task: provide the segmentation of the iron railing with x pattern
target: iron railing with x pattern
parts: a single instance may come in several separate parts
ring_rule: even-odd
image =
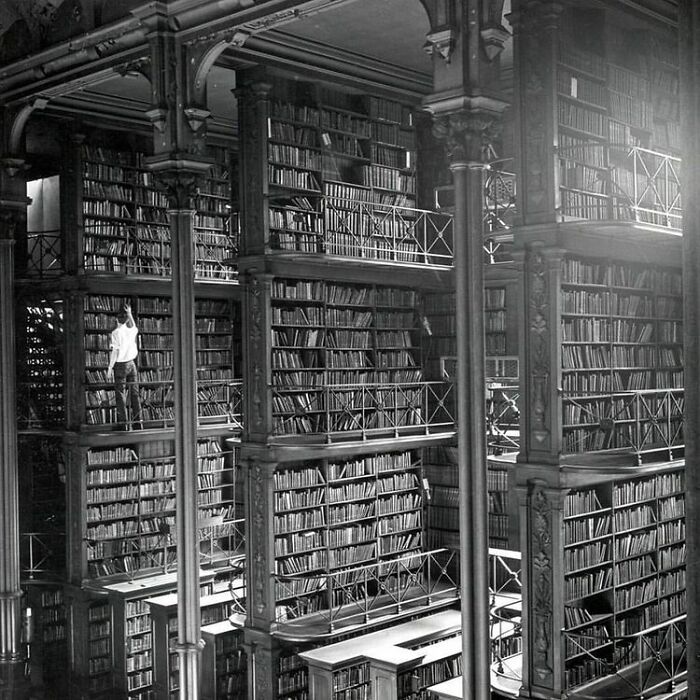
[[[329,442],[358,436],[365,439],[373,436],[423,434],[453,430],[455,425],[453,385],[449,382],[427,381],[425,382],[346,384],[332,384],[302,388],[274,387],[272,391],[274,433],[278,436],[289,436],[303,434],[324,433]]]
[[[300,638],[325,636],[345,626],[366,624],[384,615],[405,613],[438,603],[454,601],[458,596],[457,553],[446,549],[438,549],[424,552],[417,552],[381,561],[331,572],[307,575],[275,575],[276,599],[281,602],[277,608],[277,633],[281,636]],[[308,625],[308,615],[314,615],[315,625]]]
[[[242,381],[238,379],[218,379],[214,380],[196,380],[198,423],[223,422],[237,426],[242,426]],[[174,423],[174,381],[145,381],[140,384],[139,391],[142,411],[141,420],[149,427],[171,427]],[[86,388],[86,411],[85,424],[92,426],[108,426],[118,423],[113,383],[94,383]]]
[[[100,273],[118,273],[126,275],[145,275],[167,277],[171,276],[171,247],[169,233],[148,234],[147,229],[124,226],[119,229],[119,235],[114,235],[114,240],[90,238],[90,228],[86,229],[86,249],[83,256],[83,267],[87,272]],[[194,279],[217,280],[234,280],[237,274],[232,262],[238,254],[238,236],[210,231],[196,230],[193,234]],[[66,272],[60,231],[29,232],[26,241],[26,250],[21,253],[22,260],[18,260],[18,275],[33,278],[43,278],[60,275]],[[94,240],[102,240],[97,245]]]
[[[23,579],[34,580],[54,576],[65,568],[64,556],[65,546],[65,533],[57,530],[52,532],[23,532],[20,536],[20,551],[21,575]]]
[[[665,697],[685,681],[687,674],[687,616],[682,614],[632,634],[622,635],[611,635],[603,624],[580,631],[562,631],[564,649],[568,658],[578,657],[596,676],[607,676],[606,683],[590,690],[571,688],[566,696],[580,700],[637,700],[659,696]],[[582,679],[577,676],[570,678],[571,684]]]
[[[645,454],[655,454],[663,459],[673,459],[681,455],[684,446],[683,429],[684,389],[652,389],[644,390],[616,392],[608,395],[565,395],[563,400],[564,452],[570,454],[608,450],[626,450],[634,454],[640,463]]]
[[[491,665],[492,675],[498,679],[497,685],[502,688],[511,687],[517,692],[522,680],[522,574],[521,565],[522,557],[520,551],[489,548],[490,633],[491,645]]]
[[[496,161],[485,170],[484,179],[484,224],[483,228],[485,260],[489,263],[503,262],[511,259],[512,228],[516,213],[516,177],[515,173],[500,169],[501,161]]]
[[[382,261],[451,266],[453,259],[453,218],[451,214],[400,206],[335,197],[326,197],[322,199],[325,227],[321,251],[331,255]]]
[[[26,249],[20,254],[25,260],[18,260],[17,270],[19,276],[36,277],[48,277],[57,276],[63,273],[64,269],[61,235],[60,230],[49,230],[45,231],[26,233]]]
[[[631,201],[631,208],[635,221],[653,225],[680,232],[682,225],[682,213],[680,175],[681,159],[676,157],[639,147],[633,147],[630,152],[633,165]]]

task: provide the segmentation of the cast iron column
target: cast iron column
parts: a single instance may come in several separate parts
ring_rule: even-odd
[[[21,679],[23,652],[21,645],[22,613],[20,583],[18,457],[17,447],[15,319],[14,288],[14,245],[16,236],[26,225],[27,198],[24,179],[19,176],[23,168],[23,161],[5,157],[0,164],[0,539],[0,672],[0,698],[9,700],[20,697],[20,689],[16,682]]]
[[[700,431],[700,8],[695,0],[680,0],[681,120],[683,150],[682,173],[683,228],[684,326],[685,407],[684,426],[686,470],[686,522],[687,574],[686,578],[688,658],[688,698],[697,698],[700,693],[700,455],[699,447]]]
[[[456,299],[458,432],[461,572],[463,668],[463,699],[488,700],[490,693],[488,558],[486,463],[483,295],[482,176],[481,164],[453,157],[450,165],[455,191],[454,228],[454,254]]]
[[[199,696],[199,659],[203,644],[201,637],[201,616],[199,594],[199,556],[197,522],[197,412],[195,332],[194,327],[195,307],[193,244],[194,209],[193,200],[197,179],[208,165],[202,164],[195,169],[175,168],[158,172],[157,176],[166,187],[170,203],[169,214],[171,241],[173,340],[174,348],[174,394],[176,485],[176,530],[177,552],[178,634],[176,648],[179,658],[180,697],[184,700],[196,700]],[[157,161],[153,164],[157,168],[163,164]]]

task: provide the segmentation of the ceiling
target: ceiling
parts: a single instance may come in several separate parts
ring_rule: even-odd
[[[429,28],[428,18],[419,0],[354,0],[327,11],[304,17],[281,28],[284,33],[361,56],[370,57],[387,64],[391,64],[429,75],[432,71],[430,58],[423,48]]]
[[[302,16],[294,20],[255,35],[256,43],[268,41],[276,45],[292,41],[297,47],[302,43],[309,56],[342,52],[350,63],[375,63],[390,75],[399,71],[409,71],[420,75],[422,81],[429,84],[432,73],[431,59],[423,48],[429,28],[428,18],[419,0],[342,0],[329,9]],[[150,108],[150,86],[146,79],[134,72],[126,76],[115,76],[99,84],[85,89],[71,99],[63,101],[66,105],[70,102],[97,107],[107,105],[118,115],[122,109],[143,112]],[[251,59],[245,51],[229,50],[210,71],[207,82],[207,106],[215,120],[224,123],[235,121],[236,99],[231,92],[235,87],[235,71],[230,67],[248,63]]]

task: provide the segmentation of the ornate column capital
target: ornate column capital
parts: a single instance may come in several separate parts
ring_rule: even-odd
[[[210,161],[178,158],[176,154],[172,157],[161,158],[157,157],[146,159],[146,164],[153,172],[156,186],[164,191],[168,199],[169,210],[182,211],[195,210],[195,197],[199,186],[211,166]]]
[[[487,160],[489,147],[501,132],[502,126],[501,122],[496,115],[484,112],[462,111],[435,117],[433,127],[433,133],[436,138],[444,142],[446,152],[451,168],[460,167],[483,167]]]

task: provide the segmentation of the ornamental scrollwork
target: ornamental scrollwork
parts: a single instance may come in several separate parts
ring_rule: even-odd
[[[264,412],[263,407],[265,399],[265,380],[263,368],[261,361],[264,357],[264,349],[263,344],[264,330],[263,302],[261,285],[258,279],[254,277],[250,281],[248,288],[249,292],[249,314],[250,324],[248,332],[250,341],[251,373],[251,389],[250,393],[251,401],[251,432],[258,430],[264,430]]]
[[[195,197],[202,178],[202,173],[183,169],[162,170],[155,174],[155,181],[156,185],[163,190],[168,200],[169,209],[176,210],[189,210],[194,208]]]
[[[502,128],[500,120],[493,115],[485,113],[463,111],[437,117],[433,125],[433,133],[436,138],[444,142],[447,156],[450,164],[463,163],[485,163],[488,159],[489,148],[498,137]]]
[[[550,330],[548,320],[548,311],[549,307],[547,269],[542,254],[538,251],[533,251],[530,256],[529,275],[529,329],[531,396],[530,405],[532,420],[532,435],[538,443],[543,444],[549,435],[547,426],[548,400],[548,389],[550,377],[550,363],[549,350]]]
[[[541,484],[535,484],[530,497],[531,541],[531,558],[532,606],[531,611],[533,648],[532,653],[534,673],[540,686],[552,687],[553,679],[552,648],[553,633],[552,586],[552,511],[548,496]]]
[[[267,508],[267,489],[264,466],[259,462],[255,462],[252,467],[252,476],[253,482],[251,507],[253,523],[251,549],[253,556],[253,584],[255,612],[262,617],[267,609],[267,602],[266,591],[269,578],[267,563],[267,548],[266,544],[267,532],[266,514]]]

